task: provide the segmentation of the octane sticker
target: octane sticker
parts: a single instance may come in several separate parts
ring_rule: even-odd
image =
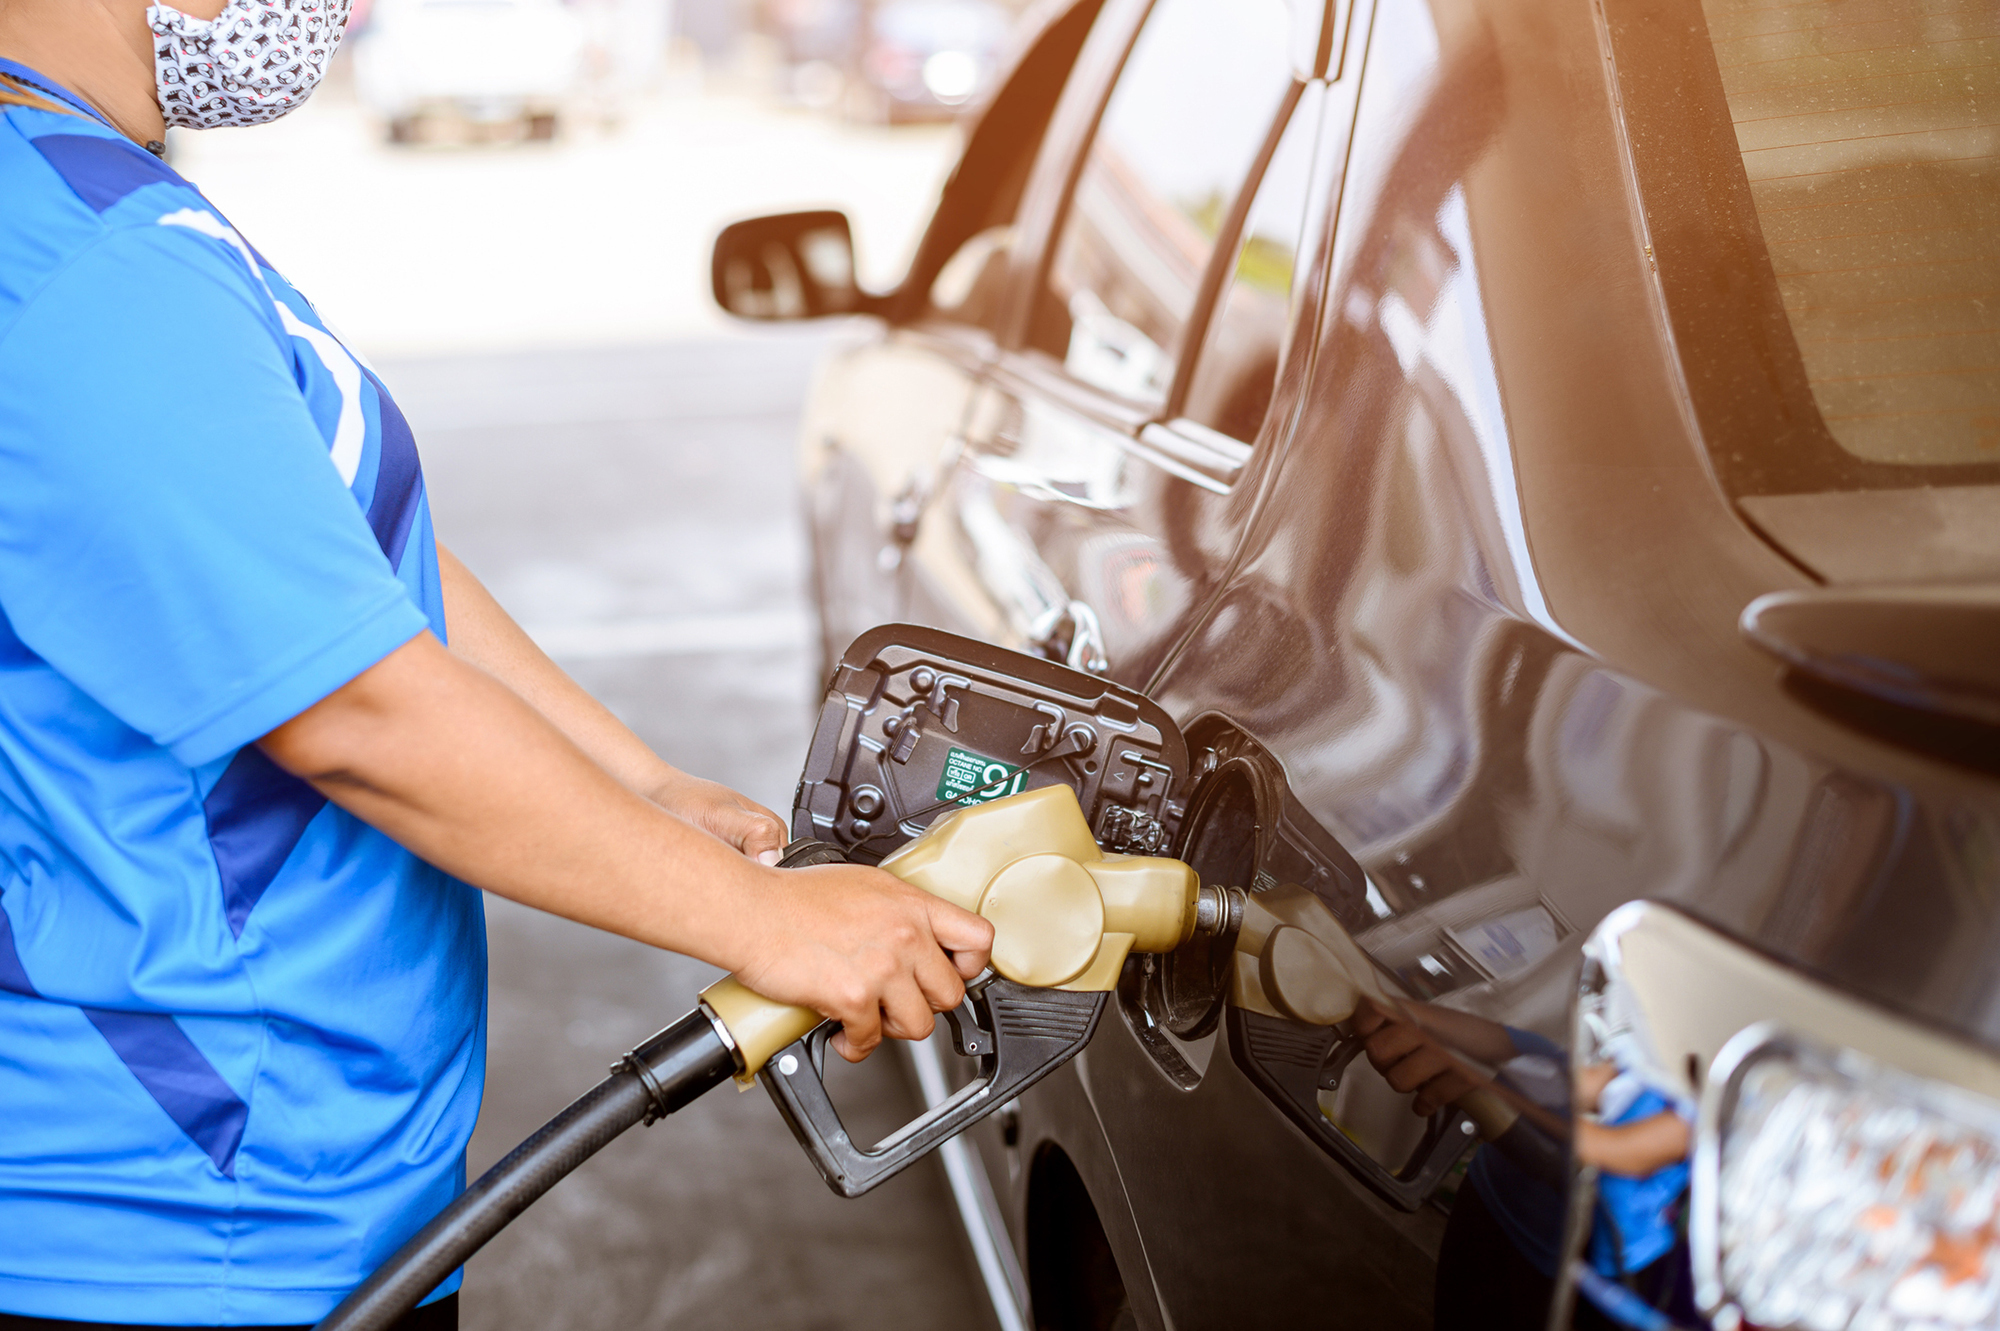
[[[973,752],[954,747],[949,750],[935,795],[938,800],[951,800],[969,806],[988,802],[1024,791],[1027,774],[1026,769],[1009,765]]]

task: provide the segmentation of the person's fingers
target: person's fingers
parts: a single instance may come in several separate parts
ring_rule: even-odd
[[[1382,1072],[1392,1089],[1405,1094],[1416,1092],[1433,1078],[1455,1068],[1448,1056],[1434,1046],[1424,1046],[1410,1052]]]
[[[989,964],[994,933],[992,924],[980,916],[926,894],[922,898],[927,914],[931,932],[937,943],[952,954],[953,964],[963,979],[973,978]]]
[[[1576,1074],[1574,1086],[1574,1104],[1580,1112],[1596,1112],[1603,1091],[1615,1077],[1617,1070],[1614,1064],[1607,1062],[1588,1065]]]
[[[965,978],[955,966],[954,959],[937,949],[925,954],[920,954],[913,972],[916,983],[930,1010],[942,1012],[955,1008],[963,1000],[965,989]]]
[[[785,819],[774,810],[737,793],[734,797],[745,810],[764,819],[777,826],[780,835],[784,835]]]
[[[1429,1041],[1425,1033],[1410,1023],[1392,1022],[1381,1026],[1364,1040],[1364,1048],[1373,1067],[1384,1072],[1414,1051],[1427,1045]]]
[[[914,982],[904,981],[891,986],[883,996],[881,1030],[885,1037],[906,1040],[919,1040],[931,1035],[935,1022],[933,1005]]]
[[[786,828],[776,816],[757,805],[744,803],[748,806],[736,805],[718,810],[714,820],[716,834],[748,857],[772,865],[776,863],[786,843]]]
[[[825,865],[777,875],[789,908],[771,919],[781,924],[768,941],[768,952],[738,973],[752,987],[785,1001],[808,1003],[842,1025],[832,1044],[843,1058],[858,1062],[885,1038],[922,1039],[932,1031],[934,1011],[949,1011],[963,1000],[965,981],[979,973],[989,960],[993,929],[986,920],[908,886],[878,869],[855,865]]]
[[[1417,1115],[1427,1117],[1446,1105],[1459,1099],[1479,1084],[1474,1078],[1455,1069],[1431,1079],[1422,1086],[1415,1097],[1412,1108]]]
[[[737,849],[743,855],[767,866],[776,865],[789,834],[786,823],[775,812],[720,783],[684,776],[653,796],[665,807]]]
[[[831,1042],[840,1056],[850,1062],[860,1062],[882,1041],[881,1014],[879,1007],[871,1003],[866,1006],[840,1016],[842,1027]]]

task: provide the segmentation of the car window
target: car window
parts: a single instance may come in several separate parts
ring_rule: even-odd
[[[1035,159],[1062,88],[1102,6],[1101,0],[1078,0],[1055,15],[1033,38],[995,97],[972,124],[970,138],[915,256],[907,279],[896,300],[895,318],[932,315],[954,322],[991,325],[998,314],[1014,233],[1013,222]]]
[[[1709,33],[1756,214],[1815,404],[1835,442],[1865,462],[1929,466],[2000,462],[2000,186],[1995,182],[1995,120],[2000,111],[2000,47],[1988,5],[1913,5],[1874,0],[1803,6],[1792,0],[1702,0]]]
[[[1170,385],[1181,336],[1219,232],[1291,86],[1288,10],[1283,0],[1161,0],[1143,26],[1117,80],[1076,182],[1035,317],[1032,340],[1080,379],[1129,398],[1159,402]]]
[[[1255,439],[1271,401],[1290,316],[1324,104],[1325,85],[1313,84],[1305,90],[1257,187],[1237,244],[1234,268],[1220,304],[1210,321],[1191,377],[1182,416],[1245,443]]]

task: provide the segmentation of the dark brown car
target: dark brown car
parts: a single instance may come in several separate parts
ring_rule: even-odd
[[[2000,9],[1977,0],[1086,0],[1043,10],[1004,84],[967,119],[967,146],[904,284],[884,297],[856,291],[844,218],[810,213],[741,224],[717,245],[717,297],[751,317],[870,316],[827,365],[802,440],[826,661],[879,622],[925,623],[1110,676],[1165,705],[1193,755],[1174,848],[1211,880],[1252,889],[1238,944],[1134,961],[1092,1047],[970,1138],[953,1180],[1004,1325],[1052,1328],[1731,1326],[1846,1328],[2000,1325],[2000,156]]]

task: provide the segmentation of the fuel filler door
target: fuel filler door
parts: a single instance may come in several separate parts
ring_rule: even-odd
[[[1141,693],[1081,671],[934,629],[889,624],[866,632],[848,648],[833,673],[793,803],[791,835],[836,846],[853,862],[876,863],[947,811],[1058,783],[1072,787],[1099,845],[1108,852],[1148,855],[1170,854],[1183,816],[1189,764],[1186,742],[1166,712]]]

